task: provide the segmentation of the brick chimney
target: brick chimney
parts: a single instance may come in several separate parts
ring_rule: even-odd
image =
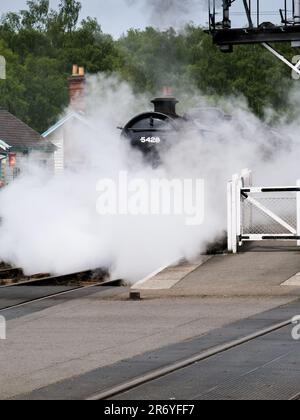
[[[69,90],[70,100],[70,105],[74,110],[79,111],[84,111],[84,100],[85,78],[85,71],[84,67],[80,67],[77,65],[73,65],[72,71],[72,75],[68,79]]]
[[[162,97],[155,98],[152,102],[154,105],[155,112],[162,113],[166,115],[170,116],[174,118],[178,118],[179,117],[176,111],[176,105],[178,104],[178,100],[173,96],[173,89],[167,86],[163,88]]]

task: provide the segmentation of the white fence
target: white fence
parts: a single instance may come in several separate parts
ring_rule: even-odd
[[[278,187],[253,187],[252,182],[252,173],[248,170],[244,170],[241,175],[234,175],[229,183],[227,188],[228,204],[228,252],[238,253],[238,248],[246,242],[253,241],[264,241],[268,240],[281,241],[297,241],[297,245],[300,246],[300,181],[298,181],[296,186]]]

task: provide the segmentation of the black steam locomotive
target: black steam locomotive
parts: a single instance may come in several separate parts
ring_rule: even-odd
[[[238,134],[243,138],[244,125],[242,121],[236,120],[233,116],[226,114],[221,110],[217,108],[194,108],[183,116],[178,115],[176,111],[176,106],[178,102],[176,98],[170,96],[153,99],[152,103],[154,104],[154,111],[140,114],[136,116],[126,124],[122,131],[122,137],[134,147],[142,152],[147,162],[155,167],[159,166],[162,161],[161,156],[179,141],[187,133],[200,141],[215,141],[216,143],[221,140],[219,131],[215,130],[216,124],[228,121],[235,126]],[[260,128],[260,134],[265,140],[263,145],[258,146],[258,152],[262,159],[268,160],[272,159],[275,151],[286,148],[291,141],[287,142],[283,135],[267,125],[261,123]]]
[[[232,118],[225,114],[220,110],[215,108],[196,108],[183,116],[177,115],[176,106],[179,102],[175,97],[169,96],[157,98],[151,101],[154,106],[154,111],[140,114],[136,116],[126,124],[122,131],[122,137],[131,143],[133,147],[141,151],[148,162],[155,166],[159,165],[162,153],[166,151],[180,139],[181,133],[192,129],[197,131],[199,138],[203,138],[205,134],[214,126],[216,120],[220,121]]]
[[[122,131],[122,137],[130,141],[131,145],[141,151],[149,162],[155,163],[159,163],[161,151],[167,148],[171,141],[174,141],[180,130],[184,117],[179,116],[176,111],[176,106],[178,102],[175,97],[162,97],[153,100],[154,108],[154,112],[146,112],[136,116],[126,124]]]

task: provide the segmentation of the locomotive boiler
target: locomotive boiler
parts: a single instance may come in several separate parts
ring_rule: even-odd
[[[171,96],[169,97],[159,97],[151,101],[154,106],[154,111],[142,113],[136,116],[128,122],[122,130],[122,137],[128,141],[129,141],[132,147],[139,149],[145,157],[145,159],[155,165],[159,164],[161,153],[164,151],[174,143],[179,134],[184,118],[178,115],[176,110],[176,106],[178,102],[176,98]]]
[[[171,96],[157,97],[151,101],[154,106],[154,111],[146,112],[140,114],[131,119],[122,129],[122,138],[129,142],[133,148],[140,150],[144,156],[145,162],[157,168],[162,162],[162,157],[175,145],[187,136],[197,141],[213,143],[217,148],[219,143],[225,140],[217,126],[224,124],[235,126],[236,136],[240,136],[241,140],[247,142],[246,137],[244,140],[244,132],[246,125],[244,121],[232,115],[227,114],[222,110],[218,108],[208,107],[196,107],[191,109],[182,116],[178,115],[176,107],[179,102],[175,97]],[[264,138],[264,142],[257,145],[259,154],[261,158],[267,161],[273,158],[274,154],[279,150],[283,150],[292,143],[291,139],[288,139],[275,129],[262,122],[257,126],[258,136]]]

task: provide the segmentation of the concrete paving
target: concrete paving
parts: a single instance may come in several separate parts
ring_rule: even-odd
[[[289,279],[287,280],[282,283],[282,286],[287,286],[291,287],[292,286],[296,287],[300,287],[300,273],[297,273],[297,274],[293,276]]]
[[[142,291],[142,296],[150,298],[171,296],[228,297],[282,296],[291,297],[300,296],[300,286],[294,282],[289,284],[289,287],[282,284],[300,272],[300,252],[298,248],[285,246],[273,246],[261,245],[259,246],[254,246],[244,249],[248,252],[242,252],[236,255],[215,255],[198,268],[186,276],[170,290],[166,291]]]
[[[184,261],[178,264],[173,265],[159,270],[152,275],[148,276],[131,287],[134,290],[166,290],[170,289],[183,280],[190,274],[207,262],[213,256],[202,255],[194,261],[190,262]]]

